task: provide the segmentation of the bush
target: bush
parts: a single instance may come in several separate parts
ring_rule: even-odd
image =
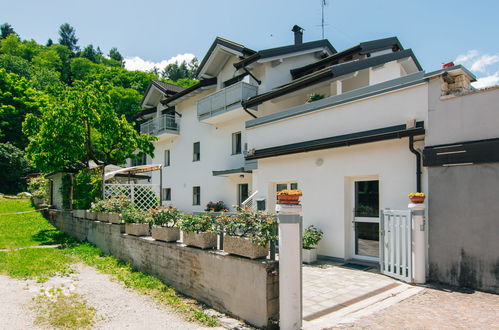
[[[200,233],[207,232],[211,232],[215,230],[217,221],[216,222],[216,217],[206,214],[195,215],[191,214],[182,215],[178,226],[182,231],[187,232]]]
[[[37,198],[41,198],[45,201],[48,201],[49,197],[49,180],[47,179],[42,175],[28,179],[28,190],[32,195],[33,197]]]
[[[212,212],[224,212],[228,211],[228,209],[224,203],[223,201],[214,202],[210,201],[206,206],[205,211]]]
[[[310,227],[307,227],[303,235],[302,242],[302,247],[305,249],[314,249],[323,237],[323,232],[319,229],[312,225],[308,226]]]
[[[259,211],[254,211],[247,207],[236,207],[236,215],[232,216],[222,216],[220,222],[222,227],[228,235],[233,236],[246,237],[252,242],[264,247],[266,247],[269,242],[277,240],[276,215]]]
[[[0,143],[0,192],[6,194],[14,194],[22,191],[26,189],[25,181],[21,178],[29,172],[30,168],[27,161],[24,157],[22,151],[10,143]],[[0,136],[3,134],[0,128]]]
[[[98,169],[83,169],[75,175],[74,182],[74,198],[73,203],[75,209],[88,209],[91,207],[91,203],[101,196],[102,192],[102,175]]]
[[[159,226],[167,227],[172,228],[170,227],[175,227],[180,218],[180,212],[175,208],[171,206],[166,208],[161,206],[150,211],[150,216],[152,224]]]
[[[126,223],[144,223],[148,222],[148,214],[146,211],[133,207],[131,207],[127,209],[122,213],[122,220]]]
[[[129,209],[133,206],[129,198],[123,197],[119,197],[117,198],[109,198],[102,200],[98,200],[91,204],[90,210],[94,212],[101,212],[118,213],[122,213]]]

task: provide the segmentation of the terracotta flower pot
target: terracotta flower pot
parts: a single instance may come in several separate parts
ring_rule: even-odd
[[[166,227],[158,226],[152,226],[152,238],[156,240],[168,242],[174,242],[180,239],[180,230],[177,228]]]
[[[182,232],[183,234],[182,242],[187,245],[190,246],[198,247],[202,249],[213,248],[217,248],[217,234],[212,232],[202,233]]]
[[[416,204],[420,203],[424,203],[425,197],[421,196],[411,196],[413,197],[409,197],[411,202]]]
[[[248,238],[235,236],[226,235],[224,238],[224,251],[228,253],[246,257],[252,259],[262,258],[267,256],[269,252],[269,247],[263,247],[255,243],[251,242]]]
[[[278,203],[281,204],[299,204],[299,195],[289,195],[281,194],[283,195],[278,195]]]

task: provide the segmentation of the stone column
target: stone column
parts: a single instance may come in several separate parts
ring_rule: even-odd
[[[425,230],[426,228],[424,215],[426,206],[422,203],[411,203],[407,206],[411,210],[412,218],[412,263],[413,281],[418,284],[426,283],[426,245]]]
[[[276,210],[278,214],[279,234],[279,296],[280,318],[280,329],[293,330],[302,328],[302,228],[301,205],[292,205],[276,204]]]

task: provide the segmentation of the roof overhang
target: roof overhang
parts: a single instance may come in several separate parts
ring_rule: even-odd
[[[152,164],[150,165],[142,165],[124,168],[121,168],[117,170],[106,173],[104,177],[105,180],[108,180],[112,178],[118,174],[125,175],[129,175],[127,174],[133,175],[141,173],[156,171],[161,170],[162,166],[163,165],[157,164]]]
[[[232,169],[227,170],[213,171],[213,176],[225,176],[225,177],[237,175],[240,175],[249,174],[253,172],[250,170],[245,170],[244,166],[240,168]]]
[[[200,92],[205,89],[215,87],[217,83],[217,78],[213,78],[207,79],[200,80],[197,84],[190,87],[180,92],[175,94],[168,98],[160,102],[164,105],[168,105],[171,106],[177,104],[182,101]]]

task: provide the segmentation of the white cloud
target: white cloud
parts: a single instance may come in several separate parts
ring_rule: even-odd
[[[194,55],[189,53],[184,54],[179,54],[169,59],[163,60],[159,62],[154,62],[143,59],[137,56],[125,58],[125,67],[127,70],[150,71],[155,67],[159,69],[157,70],[162,70],[166,65],[177,62],[180,63],[184,61],[189,62],[195,57]]]
[[[476,82],[472,83],[473,87],[478,88],[483,88],[492,86],[497,85],[499,84],[499,71],[491,75],[484,77],[478,78]]]
[[[454,62],[457,64],[468,64],[470,60],[474,58],[479,55],[479,52],[476,50],[469,50],[466,54],[462,54],[458,55]]]
[[[489,55],[485,54],[480,57],[475,61],[473,63],[471,66],[471,70],[481,72],[486,72],[486,67],[487,67],[495,63],[499,62],[499,55]]]

